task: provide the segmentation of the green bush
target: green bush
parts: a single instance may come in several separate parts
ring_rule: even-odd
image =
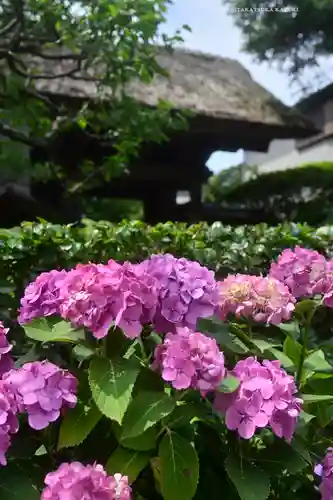
[[[262,220],[273,223],[285,221],[305,222],[314,225],[319,225],[331,220],[332,214],[333,190],[333,162],[320,162],[259,175],[245,182],[241,181],[244,172],[251,175],[255,175],[252,167],[232,167],[229,172],[225,172],[212,177],[206,190],[208,194],[207,199],[211,202],[219,204],[226,207],[234,205],[240,205],[246,210],[259,210],[262,214]]]
[[[310,261],[302,274],[280,265],[279,278],[289,282],[290,289],[273,279],[255,276],[231,277],[218,287],[209,273],[203,275],[189,262],[187,271],[176,269],[185,282],[175,282],[164,259],[157,274],[148,267],[144,273],[127,266],[87,266],[57,282],[40,283],[26,294],[22,329],[11,328],[7,333],[8,318],[1,324],[0,381],[1,411],[0,434],[0,500],[39,500],[81,497],[115,500],[286,500],[320,499],[320,483],[327,487],[331,484],[330,465],[326,459],[323,479],[319,479],[314,472],[315,465],[320,464],[332,443],[333,420],[332,293],[333,283],[330,262],[307,251],[306,259],[298,257],[298,270]],[[45,224],[31,225],[1,233],[2,272],[4,279],[2,294],[13,320],[17,315],[16,308],[26,282],[45,269],[71,267],[79,261],[140,260],[153,252],[164,251],[197,259],[218,270],[221,276],[229,271],[261,272],[265,269],[280,250],[298,244],[318,249],[330,256],[332,228],[315,230],[305,226],[257,227],[232,230],[218,224],[187,227],[170,223],[148,228],[143,223],[124,223],[118,226],[86,221],[82,227],[62,227]],[[120,475],[132,488],[132,496],[120,493]],[[96,464],[91,482],[79,473]],[[101,465],[111,478],[101,482]],[[9,361],[14,370],[7,373]],[[59,480],[64,470],[70,473]]]
[[[264,225],[234,228],[216,223],[211,226],[204,224],[189,226],[182,224],[167,223],[149,226],[141,222],[125,222],[115,225],[104,221],[96,222],[84,219],[83,224],[77,226],[69,225],[65,226],[55,225],[44,222],[39,224],[25,223],[20,227],[9,230],[0,230],[0,315],[15,318],[20,298],[27,283],[32,280],[41,272],[53,269],[69,268],[80,262],[98,261],[105,262],[110,259],[121,261],[140,261],[153,253],[166,252],[196,260],[216,272],[221,277],[233,272],[244,272],[259,274],[266,270],[271,260],[279,254],[282,249],[299,245],[317,250],[327,255],[333,254],[333,232],[330,228],[317,230],[305,225],[286,224],[276,227]]]

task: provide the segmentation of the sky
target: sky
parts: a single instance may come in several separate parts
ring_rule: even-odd
[[[297,99],[297,94],[292,89],[287,75],[265,64],[256,63],[250,55],[241,52],[242,38],[240,30],[234,26],[232,17],[228,15],[227,8],[222,5],[222,0],[174,0],[175,4],[170,7],[165,31],[170,35],[185,23],[192,28],[191,34],[185,31],[183,35],[185,47],[238,60],[245,67],[250,71],[253,78],[286,104],[291,106]],[[207,164],[209,168],[215,172],[230,166],[239,164],[243,159],[242,151],[235,153],[218,152],[214,153]]]

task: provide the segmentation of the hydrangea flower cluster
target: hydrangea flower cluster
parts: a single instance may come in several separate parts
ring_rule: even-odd
[[[13,360],[10,353],[12,349],[12,345],[8,341],[7,334],[9,329],[4,327],[3,323],[0,320],[0,377],[5,373],[13,368],[14,364]]]
[[[159,284],[158,304],[153,322],[155,330],[161,333],[174,332],[177,326],[195,329],[196,325],[198,319],[208,317],[213,315],[218,303],[218,289],[213,272],[202,266],[198,262],[190,261],[184,258],[176,258],[170,254],[160,255],[152,256],[147,260],[138,265],[139,268],[143,269],[157,280]]]
[[[278,437],[283,437],[290,442],[295,428],[297,417],[301,410],[302,400],[296,397],[297,390],[293,377],[289,376],[280,366],[280,362],[266,360],[261,363],[252,357],[238,362],[231,374],[240,380],[240,385],[237,391],[231,394],[217,393],[215,399],[214,405],[217,410],[225,415],[226,427],[231,430],[237,430],[239,435],[245,439],[252,438],[257,428],[262,428],[269,425]]]
[[[216,341],[206,336],[201,333],[192,331],[185,327],[184,328],[178,327],[175,333],[168,333],[165,338],[162,344],[157,346],[155,350],[155,359],[152,367],[160,370],[164,380],[171,383],[174,388],[179,390],[191,388],[200,390],[204,395],[208,392],[216,390],[225,376],[224,355],[220,352]]]
[[[18,420],[16,415],[18,410],[16,402],[14,397],[11,393],[6,387],[4,382],[0,380],[0,464],[4,466],[7,464],[6,453],[11,443],[10,435],[16,433],[19,427]]]
[[[93,333],[96,338],[104,338],[113,324],[120,327],[128,338],[134,338],[140,335],[143,325],[151,322],[155,312],[157,301],[157,282],[146,273],[129,263],[121,265],[112,260],[107,265],[97,264],[79,265],[68,273],[62,284],[60,311],[62,317],[69,320],[76,326],[85,326]]]
[[[333,500],[333,448],[328,448],[327,453],[324,459],[322,464],[317,464],[314,470],[315,474],[321,477],[321,481],[320,490],[322,496],[322,500]]]
[[[43,317],[53,315],[59,315],[60,298],[60,290],[63,280],[67,274],[67,272],[63,270],[62,271],[52,270],[52,271],[42,273],[32,282],[26,287],[24,296],[21,300],[20,315],[19,313],[18,322],[22,324],[28,323],[35,318]]]
[[[234,314],[239,317],[241,316],[254,319],[256,321],[269,323],[277,325],[284,320],[289,320],[295,307],[295,299],[285,285],[274,278],[239,274],[235,275],[230,275],[219,284],[219,294],[220,312],[222,319],[226,319],[229,314]]]
[[[294,250],[286,249],[281,253],[276,262],[272,263],[270,268],[269,275],[279,280],[287,286],[295,298],[309,297],[317,293],[325,293],[329,284],[328,281],[330,274],[331,263],[322,255],[316,251],[296,246]]]
[[[73,462],[71,463],[62,463],[57,470],[46,475],[45,482],[46,486],[41,495],[41,500],[124,500],[131,500],[131,489],[128,483],[128,478],[119,474],[109,477],[101,465],[95,464],[86,466],[79,462]]]
[[[11,371],[4,375],[3,380],[7,388],[15,397],[19,411],[28,413],[28,417],[29,425],[34,429],[38,430],[46,428],[50,422],[56,421],[59,417],[61,408],[71,408],[75,406],[77,401],[76,395],[77,385],[77,379],[67,371],[59,368],[55,365],[47,361],[37,362],[23,364],[22,368]]]

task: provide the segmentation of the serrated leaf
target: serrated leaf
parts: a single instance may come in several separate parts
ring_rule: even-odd
[[[233,376],[228,376],[223,379],[223,380],[218,388],[218,391],[224,393],[231,393],[235,392],[238,388],[240,384],[240,380],[237,378]]]
[[[225,461],[225,468],[228,475],[235,487],[241,500],[265,500],[268,498],[270,491],[270,480],[263,470],[244,460],[240,460],[240,458],[230,454]]]
[[[123,432],[122,437],[123,439],[137,436],[141,434],[168,415],[175,409],[175,400],[167,394],[160,392],[140,392],[133,400],[129,406],[123,421]]]
[[[126,411],[131,399],[132,390],[140,369],[138,365],[134,364],[131,360],[122,359],[114,360],[102,358],[95,358],[91,360],[89,368],[89,383],[95,403],[101,412],[109,418],[121,424]]]
[[[135,437],[129,438],[122,438],[122,428],[118,424],[114,424],[114,429],[115,435],[122,447],[123,447],[138,451],[148,451],[154,449],[156,446],[157,438],[158,440],[159,429],[155,426],[149,428],[143,433]]]
[[[308,466],[307,462],[304,458],[294,447],[282,440],[278,440],[268,447],[260,456],[260,463],[265,470],[270,476],[277,475],[281,475],[286,471],[290,474],[296,474]]]
[[[325,357],[325,353],[321,350],[320,350],[313,352],[305,359],[304,363],[304,367],[309,370],[313,372],[324,372],[329,373],[333,371],[333,367],[329,364]]]
[[[189,402],[177,406],[174,410],[166,420],[167,427],[171,428],[175,428],[183,426],[191,422],[192,419],[197,418],[202,418],[207,415],[207,409],[201,405],[193,402]]]
[[[81,344],[77,344],[73,349],[73,353],[76,359],[81,362],[85,361],[89,359],[95,354],[94,350]]]
[[[296,368],[299,364],[302,350],[302,345],[299,343],[294,339],[290,337],[286,337],[286,338],[283,345],[283,353],[291,360]]]
[[[40,500],[40,492],[28,473],[21,468],[12,464],[0,469],[0,496],[1,500]]]
[[[316,394],[318,395],[310,394],[302,394],[300,397],[303,399],[304,403],[318,403],[328,401],[332,401],[333,399],[333,395],[326,395]]]
[[[41,342],[57,342],[76,343],[83,340],[85,336],[83,329],[76,329],[69,323],[65,321],[53,322],[49,319],[45,318],[39,318],[31,321],[30,323],[23,325],[25,333],[31,339]]]
[[[249,351],[248,347],[235,335],[229,331],[229,324],[220,320],[216,318],[204,318],[198,320],[198,330],[204,333],[208,336],[215,339],[219,345],[234,353],[239,354],[244,354]]]
[[[199,475],[199,461],[195,449],[190,442],[173,432],[168,432],[161,441],[159,449],[160,482],[162,494],[164,500],[190,500],[194,497],[197,487]]]
[[[280,361],[282,367],[286,369],[288,371],[294,372],[295,368],[294,364],[291,359],[282,352],[274,348],[270,348],[268,351],[278,360]]]
[[[130,484],[134,482],[142,470],[148,465],[150,458],[150,454],[144,452],[134,451],[118,447],[109,458],[106,464],[106,470],[109,475],[113,475],[116,473],[120,473],[123,475],[128,476]]]
[[[68,411],[65,417],[62,421],[59,434],[58,445],[58,449],[76,446],[83,442],[98,423],[102,416],[100,412],[93,402],[89,406],[85,403],[79,401],[76,406]]]
[[[292,322],[294,323],[282,323],[277,327],[281,330],[287,335],[297,341],[300,336],[300,331],[299,324],[296,322]]]

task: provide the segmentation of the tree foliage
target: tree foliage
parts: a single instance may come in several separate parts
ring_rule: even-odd
[[[318,56],[325,56],[333,54],[333,39],[331,27],[331,22],[333,15],[333,0],[299,0],[285,1],[280,5],[269,0],[259,2],[254,6],[252,0],[222,0],[229,8],[236,24],[242,31],[245,43],[244,47],[246,51],[254,55],[261,61],[279,62],[293,75],[299,75],[304,68],[318,65]]]
[[[112,148],[112,154],[109,161],[104,161],[98,171],[98,176],[107,178],[124,169],[144,141],[160,141],[166,139],[166,132],[174,127],[183,126],[184,122],[180,115],[172,114],[169,103],[161,102],[157,109],[147,109],[128,95],[126,86],[134,77],[148,84],[156,74],[168,76],[156,59],[156,44],[160,43],[170,51],[174,44],[181,41],[180,32],[170,37],[162,33],[161,25],[164,21],[170,0],[83,0],[79,2],[72,0],[3,0],[0,7],[0,165],[2,171],[20,173],[29,167],[29,160],[21,146],[54,150],[58,148],[57,138],[62,131],[75,130],[86,140],[95,140]],[[54,94],[60,93],[64,81],[69,88],[75,88],[79,82],[87,86],[86,97],[70,103],[62,99],[54,99]],[[37,177],[64,173],[54,165],[46,165],[44,161],[42,167],[34,170]],[[81,177],[76,175],[76,180],[97,175],[95,170],[87,162],[81,165]],[[94,96],[93,106],[89,99],[93,92]],[[67,152],[61,151],[63,157]]]

